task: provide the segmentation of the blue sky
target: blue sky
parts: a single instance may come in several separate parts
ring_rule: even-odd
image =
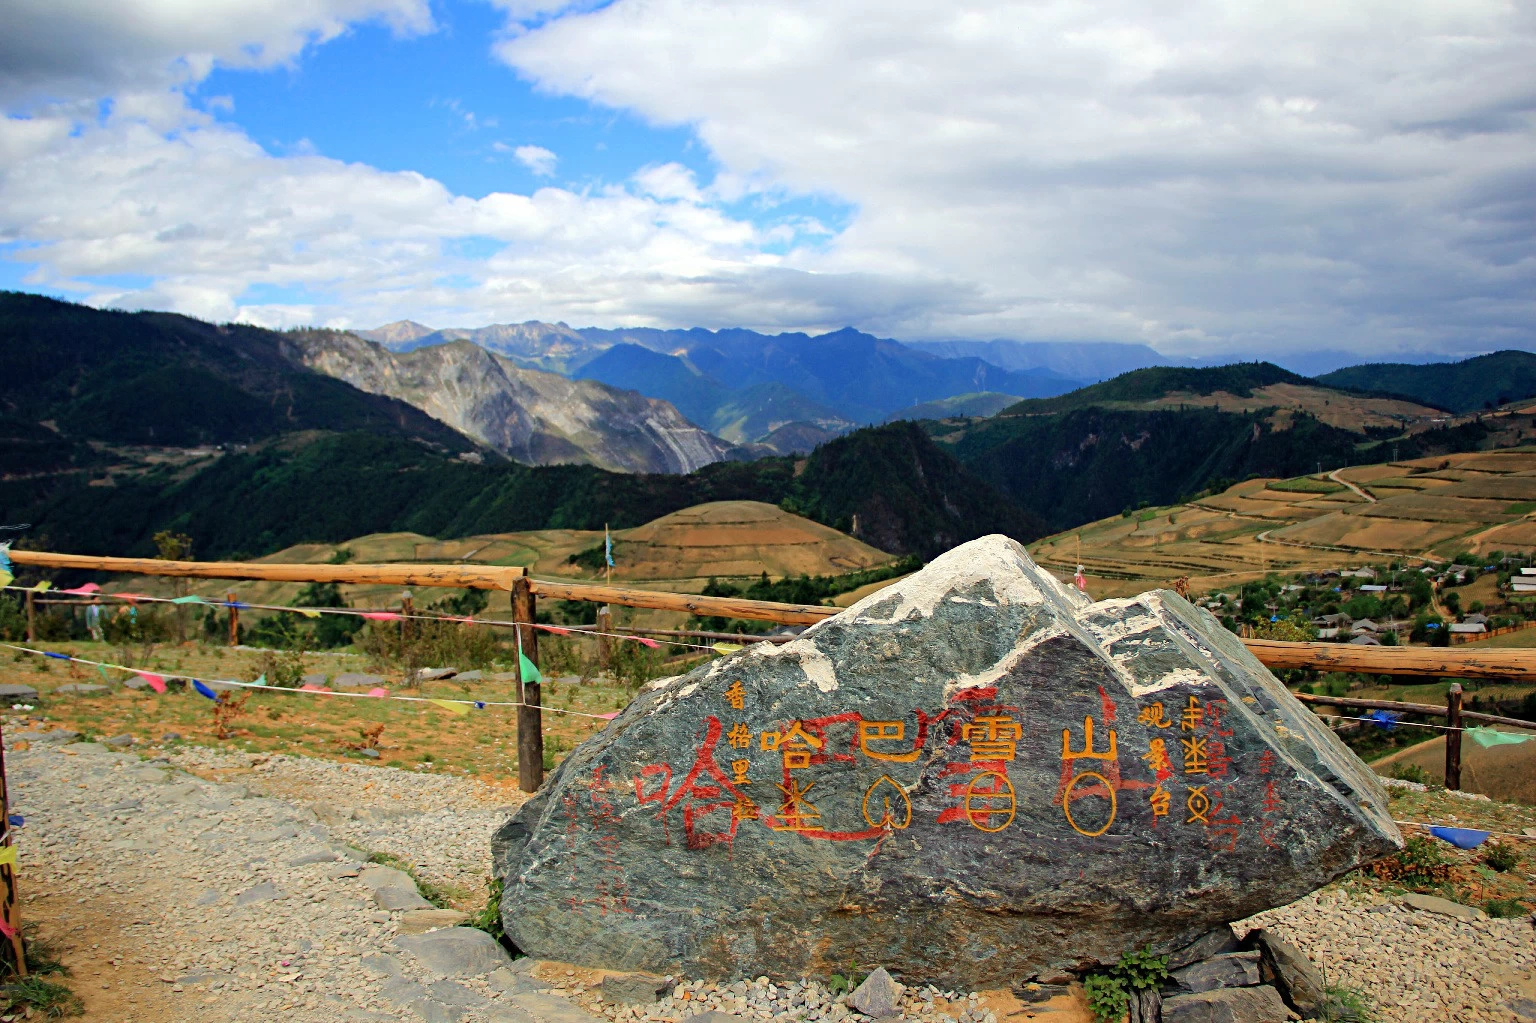
[[[1326,351],[1423,358],[1536,345],[1536,208],[1529,168],[1536,165],[1536,14],[1489,0],[1424,0],[1390,11],[1355,3],[1330,12],[1298,0],[1239,10],[1208,0],[1171,12],[1121,0],[1034,6],[979,0],[963,8],[898,0],[829,5],[808,0],[613,0],[600,4],[537,0],[151,0],[124,7],[95,0],[15,0],[0,52],[0,283],[107,306],[172,309],[215,320],[367,327],[405,317],[441,326],[542,319],[585,325],[697,326],[822,331],[849,325],[904,339],[1114,340],[1200,357]]]

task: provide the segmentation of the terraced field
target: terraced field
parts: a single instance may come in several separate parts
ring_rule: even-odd
[[[634,528],[614,531],[615,555],[614,582],[680,592],[699,592],[711,578],[755,579],[766,573],[772,578],[802,575],[838,575],[891,563],[894,557],[830,528],[761,502],[735,501],[704,504],[684,509]],[[601,531],[544,530],[478,536],[446,541],[411,533],[371,534],[336,545],[306,544],[289,548],[259,560],[295,564],[324,564],[345,548],[355,562],[471,563],[527,567],[532,574],[549,578],[600,579]],[[234,591],[242,601],[289,604],[301,588],[296,584],[242,582],[230,585],[195,583],[192,591],[211,597]],[[351,605],[381,607],[399,604],[398,587],[348,586],[342,592]],[[167,579],[137,578],[130,584],[135,591],[158,595],[170,592]],[[412,594],[418,607],[445,596],[448,592],[422,589]],[[495,593],[490,610],[505,610],[508,597]],[[589,552],[586,566],[569,560],[584,551]]]
[[[1095,597],[1131,594],[1187,576],[1196,591],[1231,586],[1271,571],[1294,572],[1389,561],[1400,556],[1446,558],[1463,551],[1536,550],[1536,449],[1520,448],[1353,467],[1337,474],[1376,499],[1373,503],[1320,474],[1287,480],[1250,480],[1197,502],[1107,519],[1038,541],[1031,548],[1037,559],[1066,578],[1082,563],[1090,579],[1090,591]]]

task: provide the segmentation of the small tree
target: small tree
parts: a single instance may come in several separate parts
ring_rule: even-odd
[[[193,554],[193,539],[187,534],[163,530],[152,536],[157,549],[157,560],[178,561],[192,560]],[[186,642],[186,607],[178,604],[174,609],[174,627],[178,644]],[[178,598],[188,596],[190,584],[186,578],[173,577],[171,585],[174,596]]]

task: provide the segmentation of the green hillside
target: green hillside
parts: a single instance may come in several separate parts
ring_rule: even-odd
[[[614,473],[588,466],[477,465],[446,456],[415,440],[366,432],[294,435],[187,464],[169,463],[113,475],[107,487],[93,470],[0,480],[0,503],[9,519],[34,523],[22,545],[73,552],[133,555],[153,554],[152,535],[171,528],[194,536],[201,557],[259,556],[300,542],[338,542],[365,533],[411,531],[441,538],[544,528],[626,528],[708,500],[756,500],[779,504],[833,527],[850,531],[857,515],[859,538],[893,553],[929,557],[984,533],[1005,532],[1024,542],[1044,532],[1040,523],[972,475],[912,424],[897,424],[840,439],[802,460],[785,457],[713,464],[686,476]]]
[[[286,358],[283,334],[243,325],[218,326],[174,314],[110,312],[24,293],[0,292],[0,350],[5,353],[5,373],[0,375],[0,414],[18,424],[4,428],[3,450],[22,451],[38,423],[54,435],[55,466],[86,457],[79,449],[83,442],[184,447],[213,444],[245,444],[296,430],[365,431],[423,440],[453,452],[475,449],[474,442],[402,401],[367,394],[339,380],[302,368]]]
[[[1398,395],[1456,412],[1473,412],[1536,396],[1536,354],[1513,350],[1506,350],[1457,362],[1420,365],[1393,363],[1367,364],[1340,369],[1317,378],[1318,382],[1329,386]]]
[[[1174,393],[1189,393],[1203,395],[1225,392],[1241,397],[1250,397],[1254,389],[1281,383],[1308,384],[1308,379],[1267,362],[1253,362],[1206,368],[1154,367],[1130,371],[1112,379],[1054,397],[1023,400],[1003,411],[1005,415],[1041,414],[1079,409],[1108,404],[1153,401]]]

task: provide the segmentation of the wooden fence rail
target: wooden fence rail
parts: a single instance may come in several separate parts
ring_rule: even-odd
[[[514,616],[521,622],[534,622],[536,597],[598,603],[807,626],[841,612],[840,608],[685,594],[592,583],[531,579],[524,568],[462,565],[363,564],[333,565],[201,562],[77,555],[17,550],[9,553],[16,566],[193,578],[392,585],[501,590],[510,591]],[[1536,682],[1536,650],[1491,650],[1456,648],[1362,647],[1331,643],[1305,643],[1244,639],[1245,646],[1269,668],[1384,674],[1393,676],[1471,678],[1503,682]],[[538,685],[520,682],[519,737],[520,785],[529,792],[542,782],[543,759]],[[1445,716],[1455,726],[1463,718],[1524,727],[1536,727],[1524,721],[1460,711],[1461,686],[1453,684],[1447,708],[1301,695],[1303,701]],[[1459,787],[1460,731],[1447,732],[1447,787]],[[524,652],[536,662],[537,633],[530,625],[518,629]]]

